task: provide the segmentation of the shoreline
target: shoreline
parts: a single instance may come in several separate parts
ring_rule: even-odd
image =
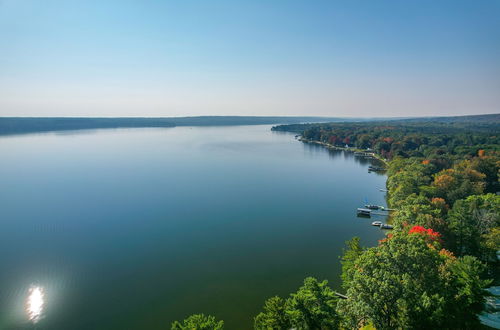
[[[324,142],[306,139],[302,137],[297,138],[298,141],[305,143],[315,144],[320,145],[328,149],[344,151],[353,153],[358,152],[366,152],[366,150],[359,149],[355,148],[348,148],[336,146]],[[385,159],[373,152],[369,158],[378,160],[383,163],[387,170],[388,164],[389,166],[389,161]],[[387,208],[391,208],[391,205],[389,205],[389,192],[387,188],[387,183],[388,175],[386,174],[385,190],[386,197],[385,197]],[[389,212],[387,215],[387,223],[392,224],[392,216]],[[383,188],[378,188],[381,189]]]
[[[304,143],[308,143],[320,145],[325,147],[329,149],[345,151],[353,153],[360,152],[366,153],[368,151],[360,149],[352,147],[341,147],[337,146],[327,143],[319,141],[311,140],[307,139],[303,137],[299,137],[297,140]],[[370,156],[366,157],[369,158],[375,159],[381,162],[387,167],[389,164],[388,160],[384,159],[380,156],[373,152],[372,152]]]

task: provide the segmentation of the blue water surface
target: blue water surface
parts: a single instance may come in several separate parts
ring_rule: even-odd
[[[291,133],[272,132],[269,126],[233,126],[229,127],[191,127],[103,130],[0,137],[0,329],[168,329],[173,320],[203,312],[225,320],[227,329],[249,329],[266,298],[276,295],[285,296],[299,287],[306,275],[329,280],[332,287],[339,289],[340,256],[345,241],[359,235],[364,246],[373,246],[384,234],[370,225],[371,219],[357,218],[355,210],[367,201],[385,206],[385,196],[378,190],[385,187],[386,176],[367,172],[369,162],[342,151],[329,151],[322,147],[298,142]]]

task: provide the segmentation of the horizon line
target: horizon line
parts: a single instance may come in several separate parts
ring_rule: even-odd
[[[222,117],[245,118],[326,118],[349,119],[407,119],[430,118],[459,117],[484,116],[491,115],[500,115],[499,111],[494,113],[473,114],[447,115],[435,115],[413,116],[333,116],[311,115],[201,115],[179,116],[0,116],[0,118],[73,118],[77,119],[94,118],[106,118],[110,119],[115,118],[141,118],[156,119],[179,118],[218,118]]]

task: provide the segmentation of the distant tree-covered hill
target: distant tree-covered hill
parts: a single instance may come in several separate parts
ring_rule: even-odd
[[[76,117],[0,117],[0,135],[18,134],[70,130],[116,128],[163,127],[188,126],[218,126],[241,125],[271,125],[286,124],[287,126],[277,127],[276,130],[298,131],[302,132],[307,125],[315,125],[310,123],[325,123],[354,122],[360,123],[371,122],[381,123],[385,122],[393,124],[402,123],[409,124],[426,122],[448,126],[463,127],[473,122],[478,126],[490,127],[492,123],[500,123],[500,114],[488,115],[453,117],[403,118],[353,118],[303,116],[299,117],[287,116],[206,116],[184,117],[160,117],[152,118],[130,117],[104,118]]]
[[[490,114],[488,115],[460,116],[448,117],[425,117],[387,120],[382,118],[378,120],[371,120],[359,122],[349,122],[307,123],[279,125],[272,128],[276,131],[286,131],[300,133],[315,131],[316,132],[347,130],[355,131],[360,130],[371,130],[376,126],[378,130],[403,130],[405,134],[412,133],[437,134],[446,133],[455,133],[460,132],[465,133],[469,131],[474,132],[497,132],[500,128],[500,114]]]
[[[346,118],[322,117],[294,117],[276,116],[272,117],[264,116],[199,116],[195,117],[168,117],[146,118],[127,117],[113,118],[62,117],[0,117],[0,135],[32,133],[68,130],[114,128],[162,127],[189,126],[217,126],[240,125],[287,124],[313,122],[322,122],[357,121],[364,119]]]

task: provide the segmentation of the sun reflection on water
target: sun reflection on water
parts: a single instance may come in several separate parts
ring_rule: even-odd
[[[42,317],[43,310],[44,304],[44,292],[43,287],[37,286],[32,286],[29,290],[29,294],[26,303],[26,312],[30,321],[36,324]]]

